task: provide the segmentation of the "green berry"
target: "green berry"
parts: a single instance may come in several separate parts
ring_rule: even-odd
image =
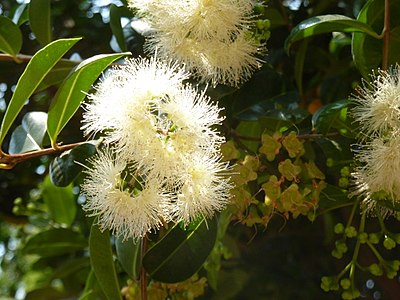
[[[346,167],[343,167],[340,171],[341,176],[344,177],[349,177],[350,175],[350,168],[348,166],[344,166]]]
[[[336,234],[340,234],[344,233],[344,225],[341,223],[337,223],[334,227],[334,231]]]
[[[360,243],[365,244],[368,239],[368,234],[364,232],[360,233],[358,236],[359,241],[360,239]]]
[[[383,271],[381,266],[375,263],[373,264],[371,264],[368,268],[368,270],[372,275],[377,276],[381,276],[383,275]]]
[[[344,252],[345,254],[348,250],[348,248],[346,244],[343,240],[339,240],[335,242],[336,249],[343,254]]]
[[[341,259],[343,256],[343,252],[342,252],[335,248],[335,249],[332,250],[331,255],[336,258],[339,259]]]
[[[332,158],[328,158],[326,161],[326,166],[329,167],[333,167],[334,165],[334,160]]]
[[[341,287],[346,290],[350,288],[351,284],[351,282],[349,278],[343,278],[340,282]]]
[[[345,177],[342,177],[340,178],[338,183],[339,187],[343,188],[347,188],[349,185],[349,179]]]
[[[370,242],[370,243],[374,244],[378,244],[380,239],[380,234],[376,233],[370,233],[368,237]]]
[[[348,226],[350,227],[346,227],[345,230],[345,234],[348,238],[352,238],[357,236],[357,231],[354,226]]]
[[[388,237],[386,237],[383,242],[383,246],[388,250],[390,250],[394,248],[395,248],[396,244],[396,243],[392,238]]]

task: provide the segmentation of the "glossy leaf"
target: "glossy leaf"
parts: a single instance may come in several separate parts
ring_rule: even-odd
[[[85,60],[78,65],[69,76],[65,79],[54,98],[48,113],[48,118],[47,129],[52,143],[55,143],[58,135],[79,107],[86,93],[104,69],[114,61],[131,53],[118,53],[120,54],[97,55]]]
[[[29,6],[29,19],[30,27],[36,38],[41,45],[44,46],[48,44],[52,41],[51,24],[51,17],[50,0],[31,0]]]
[[[57,85],[61,83],[70,73],[74,67],[76,67],[79,63],[80,62],[63,59],[61,59],[51,70],[45,77],[39,85],[35,91],[36,92],[38,92],[43,90],[51,86]]]
[[[383,40],[377,40],[369,36],[357,33],[354,33],[352,40],[352,49],[353,61],[363,77],[369,80],[369,74],[371,74],[372,70],[378,68],[382,60],[383,46]],[[382,31],[384,22],[384,14],[385,0],[376,0],[372,1],[368,1],[363,7],[356,19],[361,22],[370,24],[373,29],[377,32]],[[395,64],[398,60],[398,47],[397,49],[394,42],[392,45],[392,39],[395,39],[397,34],[395,28],[400,25],[400,19],[392,17],[390,20],[390,27],[395,29],[390,34],[389,64]],[[400,11],[400,2],[396,1],[390,1],[390,11]]]
[[[290,49],[294,42],[301,40],[308,37],[314,36],[319,34],[335,32],[361,32],[369,35],[375,38],[379,38],[379,35],[367,24],[342,15],[322,15],[320,16],[312,17],[300,23],[294,28],[292,30],[285,42],[285,49],[288,53]]]
[[[343,136],[352,137],[356,136],[348,119],[347,113],[350,102],[349,100],[339,100],[339,101],[329,104],[325,106],[320,109],[314,114],[312,120],[313,126],[319,133],[326,134],[330,132],[335,129],[339,131]]]
[[[97,152],[97,142],[89,142],[78,146],[71,150],[63,153],[58,157],[53,160],[50,165],[50,176],[51,182],[55,185],[59,187],[64,187],[69,185],[79,174],[82,170],[86,162],[86,159],[93,155]]]
[[[26,22],[29,19],[28,14],[28,4],[24,3],[24,4],[19,5],[17,9],[15,11],[13,15],[12,21],[19,26]]]
[[[39,85],[43,78],[48,74],[51,69],[74,44],[80,40],[80,38],[74,38],[72,39],[64,39],[56,40],[37,52],[30,61],[19,79],[14,93],[3,118],[0,130],[0,144],[2,143],[9,129],[20,111],[26,102]]]
[[[22,153],[41,149],[41,145],[46,131],[47,114],[43,112],[29,112],[22,118],[22,124],[17,127],[13,132],[11,136],[8,153],[13,154]]]
[[[49,177],[46,177],[42,185],[42,191],[43,199],[47,206],[49,210],[51,216],[54,221],[59,224],[64,224],[70,227],[74,220],[77,209],[76,197],[73,193],[73,189],[72,185],[65,187],[58,187],[52,184]]]
[[[12,22],[9,18],[0,15],[0,51],[11,55],[15,57],[19,52],[22,46],[22,35],[20,30],[17,25]]]
[[[216,240],[217,230],[217,222],[215,218],[211,220],[203,219],[196,224],[191,228],[183,229],[177,225],[172,229],[156,244],[148,250],[143,259],[143,265],[150,277],[158,281],[169,283],[173,283],[185,280],[190,277],[199,270],[213,249]]]
[[[61,228],[54,228],[46,231],[42,231],[30,238],[25,245],[22,251],[26,254],[36,254],[45,257],[52,256],[56,256],[83,250],[87,245],[86,239],[79,233],[73,231],[69,229]]]
[[[122,299],[121,297],[117,274],[116,274],[110,242],[110,236],[109,231],[101,232],[97,225],[92,225],[89,242],[91,264],[97,280],[107,298],[107,299],[114,300]]]
[[[132,18],[133,16],[132,12],[127,7],[123,6],[116,6],[115,4],[111,4],[110,7],[110,25],[112,32],[115,37],[119,47],[122,51],[127,51],[127,47],[123,31],[121,24],[121,17]]]
[[[134,241],[133,239],[129,239],[124,241],[122,237],[116,237],[116,247],[117,257],[124,271],[133,279],[137,280],[139,276],[140,272],[141,262],[140,263],[141,255],[141,243],[138,241]]]

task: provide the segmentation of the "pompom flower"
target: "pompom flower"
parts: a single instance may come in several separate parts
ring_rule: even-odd
[[[356,105],[352,110],[352,114],[357,122],[360,124],[360,130],[359,137],[361,144],[356,146],[355,151],[355,159],[356,163],[355,172],[352,174],[354,179],[354,191],[351,195],[361,196],[368,212],[376,209],[385,215],[391,214],[390,208],[385,208],[385,205],[378,205],[380,201],[387,200],[393,202],[400,202],[400,181],[398,175],[400,172],[400,134],[400,73],[398,66],[387,71],[379,70],[377,74],[372,75],[373,82],[369,84],[364,84],[358,91],[358,95],[353,99]]]
[[[400,128],[400,73],[399,66],[396,67],[388,71],[379,70],[377,73],[372,75],[372,83],[366,83],[360,88],[358,90],[359,95],[354,97],[353,101],[356,103],[356,107],[353,109],[352,114],[354,116],[355,120],[359,122],[361,127],[362,138],[370,136],[374,134],[385,135],[389,131],[399,132]]]
[[[218,156],[199,153],[188,161],[186,169],[182,173],[179,179],[181,183],[177,192],[176,202],[172,215],[175,220],[183,221],[186,225],[200,216],[208,218],[213,215],[215,211],[221,211],[226,205],[230,197],[229,191],[233,189],[228,176],[229,168],[226,162],[220,162],[221,158]]]
[[[82,193],[86,196],[87,200],[83,207],[91,216],[97,216],[101,230],[108,229],[115,234],[126,239],[130,237],[137,238],[143,237],[149,231],[157,229],[161,226],[163,221],[167,220],[168,213],[169,198],[167,194],[162,191],[159,181],[154,180],[150,180],[143,186],[136,187],[132,184],[139,182],[129,174],[129,168],[126,161],[115,155],[110,149],[107,149],[90,160],[92,166],[86,170],[87,175],[81,187]]]
[[[128,2],[132,8],[136,8],[141,16],[149,23],[153,31],[145,45],[146,50],[151,53],[157,51],[159,57],[166,59],[171,59],[183,65],[203,82],[210,82],[214,85],[221,83],[236,86],[242,81],[248,79],[253,71],[259,67],[261,62],[256,56],[259,51],[259,47],[253,39],[249,27],[252,21],[251,15],[255,0],[190,0],[186,1],[174,0],[152,0],[148,1],[138,0],[132,0]]]
[[[101,229],[109,229],[116,234],[128,238],[141,238],[150,231],[158,229],[165,222],[183,222],[187,224],[200,217],[210,217],[216,212],[224,208],[230,197],[229,166],[221,161],[220,145],[226,140],[215,129],[215,125],[220,125],[223,119],[220,115],[221,109],[207,96],[191,86],[182,82],[188,77],[184,70],[172,64],[165,64],[154,58],[149,60],[145,59],[128,60],[126,64],[110,71],[96,87],[96,92],[88,97],[91,101],[85,105],[83,120],[85,134],[90,135],[101,133],[105,134],[105,142],[114,146],[89,161],[92,166],[86,171],[87,177],[82,186],[82,191],[87,199],[84,209],[92,216],[97,216]]]

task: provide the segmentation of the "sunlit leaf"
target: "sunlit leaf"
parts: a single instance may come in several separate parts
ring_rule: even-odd
[[[24,3],[20,5],[19,5],[17,9],[15,11],[13,15],[12,21],[19,26],[26,22],[29,19],[28,14],[28,4]]]
[[[124,6],[116,6],[115,4],[111,4],[110,7],[110,26],[113,34],[116,38],[119,48],[123,51],[127,51],[127,47],[126,44],[123,30],[121,24],[121,17],[132,18],[133,14],[131,10]]]
[[[41,45],[44,46],[48,44],[52,41],[51,24],[51,17],[50,0],[31,0],[29,6],[29,19],[30,27],[36,38]]]
[[[73,45],[81,39],[79,38],[74,38],[72,39],[64,39],[56,40],[37,52],[32,58],[28,64],[25,70],[19,79],[15,89],[14,93],[3,118],[0,130],[0,144],[2,143],[9,129],[20,111],[26,102],[39,85],[40,83],[50,70]]]
[[[342,15],[322,15],[320,16],[313,17],[303,21],[293,28],[290,34],[287,38],[285,42],[285,49],[288,53],[290,49],[294,42],[301,40],[308,37],[314,36],[319,34],[337,32],[361,32],[369,35],[375,38],[379,38],[379,35],[367,24]]]
[[[74,67],[76,67],[79,63],[80,62],[70,60],[62,59],[51,69],[51,70],[45,77],[39,85],[35,91],[36,92],[38,92],[43,90],[51,86],[60,84],[70,73]]]
[[[208,220],[203,219],[192,227],[184,230],[177,225],[170,231],[156,244],[148,250],[143,259],[143,265],[151,278],[163,282],[172,283],[182,281],[191,277],[194,273],[198,271],[203,264],[214,247],[217,233],[217,223],[216,219]]]
[[[19,52],[22,46],[22,35],[20,30],[17,25],[12,22],[9,18],[0,15],[0,51],[11,55],[16,56]]]
[[[60,187],[64,187],[70,184],[79,174],[82,170],[86,162],[86,159],[93,155],[97,152],[97,142],[88,142],[78,146],[71,150],[63,153],[58,157],[54,158],[50,165],[50,176],[51,182],[55,185]]]
[[[52,184],[49,177],[46,177],[42,185],[42,193],[44,202],[45,202],[54,221],[59,224],[64,224],[70,226],[74,221],[77,209],[76,198],[73,192],[73,187],[70,185],[66,187],[58,187]]]
[[[43,112],[29,112],[25,114],[22,120],[22,124],[16,128],[13,132],[11,136],[8,153],[13,154],[22,153],[41,149],[41,145],[46,131],[47,114]]]
[[[43,257],[51,256],[55,256],[74,252],[83,250],[87,246],[87,242],[85,238],[79,233],[73,231],[69,229],[61,228],[54,228],[46,231],[42,231],[30,238],[25,245],[23,252],[27,254],[37,254]]]
[[[98,282],[103,291],[107,298],[115,300],[122,299],[121,297],[117,274],[116,274],[110,242],[110,235],[108,231],[101,232],[97,225],[92,225],[89,242],[91,264]]]
[[[48,118],[47,129],[51,140],[53,144],[55,143],[58,135],[79,107],[81,102],[85,96],[85,92],[87,92],[94,82],[105,68],[114,61],[131,53],[117,53],[119,54],[97,55],[92,57],[81,62],[65,80],[62,84],[54,98],[48,113]]]

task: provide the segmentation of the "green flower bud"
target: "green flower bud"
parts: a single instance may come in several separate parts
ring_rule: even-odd
[[[395,248],[396,244],[396,243],[393,239],[389,237],[385,237],[384,242],[383,240],[383,245],[387,250],[391,250],[391,249]]]
[[[372,264],[367,268],[370,273],[375,276],[381,276],[383,275],[383,271],[381,266],[375,263],[373,264]]]
[[[328,158],[326,161],[326,166],[329,167],[333,167],[334,165],[334,160],[332,158]]]
[[[346,167],[343,167],[340,171],[341,176],[344,177],[349,177],[350,175],[350,168],[348,166],[344,166]]]
[[[362,244],[366,243],[368,239],[368,234],[364,232],[363,232],[359,234],[358,237],[358,238]]]
[[[351,284],[351,282],[349,278],[343,278],[340,282],[341,287],[346,290],[350,288]]]
[[[343,188],[347,188],[349,185],[349,179],[345,177],[342,177],[340,178],[338,183],[339,187]]]
[[[354,226],[348,226],[350,227],[346,227],[345,230],[345,234],[348,238],[352,238],[357,236],[357,232]]]
[[[374,244],[378,244],[380,239],[380,234],[376,233],[370,233],[368,237],[368,238],[370,242],[370,243]]]
[[[340,234],[344,233],[344,225],[341,223],[337,223],[334,227],[334,231],[336,234]]]

